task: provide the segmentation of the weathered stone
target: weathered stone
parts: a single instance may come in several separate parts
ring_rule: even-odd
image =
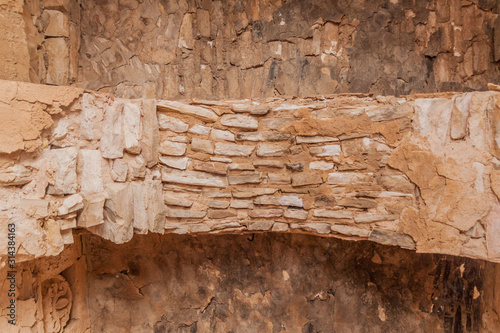
[[[284,214],[282,209],[253,209],[248,212],[248,215],[252,218],[265,218],[280,217]]]
[[[369,237],[371,231],[369,230],[346,225],[332,225],[331,228],[332,231],[341,234],[345,235],[352,236],[367,238]]]
[[[150,168],[158,163],[159,151],[159,131],[157,118],[156,111],[156,101],[153,99],[142,99],[141,104],[142,129],[141,148],[141,155],[145,158],[146,166]]]
[[[189,185],[199,186],[220,187],[225,187],[228,185],[226,177],[217,176],[209,173],[194,171],[182,171],[162,169],[161,176],[163,182],[172,183],[184,184]]]
[[[456,140],[464,138],[467,133],[467,123],[470,111],[470,107],[472,94],[468,93],[461,96],[456,97],[454,101],[453,108],[451,114],[451,127],[450,132],[451,138]]]
[[[373,121],[379,122],[382,121],[388,121],[404,117],[411,115],[414,111],[413,106],[409,103],[405,103],[401,105],[386,105],[366,112],[367,116]]]
[[[297,136],[296,139],[296,143],[299,144],[305,143],[308,144],[318,143],[335,142],[339,141],[339,139],[334,137],[320,136]]]
[[[190,133],[207,136],[210,132],[212,129],[209,127],[197,124],[190,128],[188,132]]]
[[[338,201],[338,206],[350,207],[366,209],[374,208],[377,207],[377,201],[376,201],[372,199],[363,198],[347,197],[349,198],[344,198]]]
[[[186,169],[189,164],[189,158],[185,157],[172,157],[160,156],[159,161],[169,167],[181,170],[186,170]]]
[[[289,175],[269,173],[267,175],[270,184],[289,184],[291,183],[291,179]]]
[[[116,100],[110,104],[106,104],[102,127],[102,134],[100,142],[100,147],[103,157],[110,159],[114,159],[123,157],[123,150],[124,148],[122,128],[122,115],[124,107],[124,103],[118,100]]]
[[[370,213],[364,213],[362,214],[356,214],[354,218],[355,222],[358,223],[368,223],[384,221],[392,221],[397,219],[398,217],[397,215],[391,214]]]
[[[415,250],[416,246],[414,240],[409,236],[405,234],[396,233],[396,232],[382,230],[374,229],[370,234],[368,239],[375,242],[387,245],[394,245],[399,246],[403,248],[411,250]]]
[[[191,144],[191,149],[194,151],[201,152],[209,154],[213,154],[214,152],[214,147],[212,141],[197,138],[193,138]]]
[[[230,203],[229,201],[211,200],[207,200],[206,205],[211,208],[221,209],[225,209],[229,207]]]
[[[181,209],[175,209],[167,208],[166,215],[167,217],[172,218],[188,218],[199,219],[203,218],[207,215],[207,211],[196,211]]]
[[[300,162],[298,163],[287,163],[286,167],[288,170],[295,171],[303,171],[304,169],[304,164]]]
[[[223,163],[217,162],[208,162],[194,161],[193,166],[194,170],[203,171],[216,174],[225,175],[227,172],[227,165]]]
[[[292,228],[299,228],[307,231],[311,231],[317,234],[329,234],[331,230],[330,228],[330,224],[326,223],[322,223],[314,222],[315,223],[310,223],[292,224]]]
[[[168,111],[173,111],[193,116],[201,119],[206,121],[215,122],[219,118],[216,113],[209,109],[197,106],[186,104],[180,102],[163,100],[158,100],[156,104],[158,110],[163,111],[163,110]]]
[[[238,140],[249,141],[256,141],[254,142],[263,141],[272,141],[270,142],[279,141],[286,141],[291,138],[291,134],[286,132],[268,131],[262,132],[246,132],[238,133],[236,137]]]
[[[259,173],[255,173],[253,174],[232,175],[228,175],[227,179],[230,185],[253,184],[257,184],[261,182],[259,177],[261,177]]]
[[[230,210],[209,210],[207,216],[208,218],[213,219],[222,219],[236,217],[237,215],[237,211],[228,209]]]
[[[298,186],[315,185],[323,183],[322,179],[320,174],[314,173],[300,173],[296,174],[292,174],[292,186]]]
[[[226,114],[221,117],[221,124],[225,126],[232,127],[242,128],[247,129],[257,129],[258,127],[258,121],[254,117],[236,114]]]
[[[218,140],[235,141],[235,137],[233,133],[227,130],[212,129],[210,136],[212,140]]]
[[[212,156],[211,155],[210,160],[215,162],[230,163],[232,162],[232,159],[231,158],[221,157],[214,157]]]
[[[46,152],[45,154],[48,164],[47,169],[50,174],[53,175],[53,182],[49,181],[49,186],[47,192],[49,194],[59,195],[66,194],[72,194],[76,193],[77,187],[77,181],[76,166],[78,150],[73,147],[69,147],[69,148],[53,149]]]
[[[257,115],[264,115],[268,113],[270,109],[268,105],[254,104],[232,104],[231,106],[231,110],[235,112],[249,112],[250,114]]]
[[[341,151],[341,146],[339,145],[325,145],[327,146],[311,147],[309,148],[309,152],[313,155],[320,157],[335,156],[339,156]]]
[[[279,198],[279,204],[284,206],[297,207],[301,208],[303,207],[303,203],[302,199],[296,196],[283,196]]]
[[[182,121],[176,118],[164,115],[165,114],[159,114],[158,117],[159,128],[162,130],[170,130],[177,133],[183,133],[188,131],[189,125]]]
[[[122,244],[131,240],[134,232],[133,227],[133,221],[134,213],[132,208],[133,206],[133,201],[132,192],[128,183],[114,183],[106,185],[106,192],[108,197],[104,206],[104,223],[100,224],[89,229],[91,231],[117,244]]]
[[[102,192],[104,189],[103,185],[101,163],[102,162],[101,151],[96,150],[83,149],[79,151],[78,158],[78,168],[80,188],[81,192],[85,194],[96,193]]]
[[[353,216],[353,212],[344,209],[338,210],[317,209],[313,210],[313,217],[328,218],[346,220],[352,220]]]
[[[343,172],[334,172],[329,174],[326,183],[334,185],[347,185],[364,184],[368,184],[372,182],[372,173],[365,173]]]
[[[70,53],[68,45],[65,38],[49,38],[45,39],[44,43],[46,51],[46,56],[48,65],[47,68],[46,83],[56,85],[67,85],[69,79]]]
[[[368,138],[355,138],[357,139],[346,140],[342,141],[342,150],[344,157],[348,157],[354,155],[367,154],[370,150],[370,139]]]
[[[168,141],[162,141],[159,148],[160,153],[165,155],[176,156],[181,156],[185,154],[187,146],[187,144],[178,142]]]
[[[67,215],[67,214],[75,212],[84,208],[84,204],[82,196],[79,194],[76,194],[65,197],[61,205],[58,210],[58,215]]]
[[[252,209],[253,207],[253,201],[251,200],[232,200],[230,204],[231,209],[232,208],[239,209]]]
[[[288,150],[290,146],[289,144],[272,144],[260,143],[262,144],[258,144],[256,155],[262,157],[272,157],[283,156]]]
[[[84,206],[83,210],[79,215],[77,221],[78,226],[81,227],[87,228],[98,225],[104,222],[104,205],[106,198],[106,193],[92,193],[84,196],[83,201]]]
[[[7,186],[15,186],[24,185],[32,181],[32,171],[31,169],[20,164],[16,164],[0,170],[0,184]]]
[[[214,153],[218,155],[235,156],[250,156],[254,150],[255,148],[254,146],[242,145],[230,143],[224,143],[218,142],[216,143],[215,144],[215,148]]]
[[[57,10],[45,10],[43,15],[47,15],[48,23],[45,29],[45,36],[52,37],[69,37],[69,24],[68,17],[61,12]]]
[[[289,227],[287,223],[274,222],[272,229],[273,232],[284,232],[288,231]]]
[[[261,221],[257,222],[250,222],[248,225],[248,230],[251,231],[266,231],[271,229],[274,223],[275,222],[269,221]]]
[[[310,162],[309,167],[309,169],[316,170],[329,170],[333,169],[334,165],[334,164],[330,162],[318,161],[313,161],[315,162]]]
[[[232,191],[232,195],[236,198],[249,198],[258,196],[263,195],[269,195],[273,194],[278,191],[278,189],[270,188],[251,188],[253,189],[242,190],[238,190]]]
[[[21,199],[19,201],[18,208],[22,209],[27,215],[38,219],[42,218],[46,218],[49,214],[48,209],[49,205],[49,201],[41,199]]]
[[[304,210],[296,209],[287,209],[286,211],[285,209],[284,215],[285,217],[294,219],[305,220],[308,218],[308,211]]]
[[[192,206],[193,202],[194,201],[185,198],[181,196],[176,195],[176,193],[168,192],[164,192],[163,196],[165,204],[173,206],[179,206],[188,208]]]
[[[228,166],[229,168],[229,170],[250,171],[254,171],[255,169],[256,168],[252,165],[254,164],[246,163],[233,163]]]
[[[275,160],[257,160],[252,162],[255,167],[260,167],[279,168],[284,168],[285,166],[285,164],[283,162]]]
[[[203,193],[203,196],[211,198],[231,198],[232,196],[230,191],[224,191],[220,190],[214,191],[209,191],[205,190],[201,193]]]
[[[260,129],[265,130],[278,130],[280,131],[286,128],[291,124],[293,123],[294,119],[295,118],[288,118],[285,117],[281,118],[265,118],[260,121],[262,128]]]
[[[89,93],[83,93],[81,101],[82,111],[80,117],[80,135],[83,139],[90,140],[100,138],[101,134],[102,123],[103,115],[103,110],[96,105],[96,97]]]

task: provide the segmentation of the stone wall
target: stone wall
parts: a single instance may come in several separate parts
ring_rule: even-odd
[[[498,233],[499,154],[497,121],[500,110],[500,95],[497,91],[400,98],[341,96],[329,98],[208,101],[197,100],[191,104],[164,100],[126,100],[73,88],[63,88],[2,81],[3,98],[0,111],[4,120],[0,138],[0,220],[2,224],[15,223],[19,225],[19,258],[27,259],[61,253],[64,244],[72,243],[72,229],[84,228],[116,243],[129,242],[135,233],[179,233],[299,232],[358,240],[365,239],[423,252],[451,254],[500,261]],[[6,254],[7,241],[1,240],[1,253]]]
[[[250,98],[284,95],[303,96],[350,92],[396,95],[423,92],[485,90],[488,82],[499,83],[500,35],[499,5],[497,1],[479,0],[450,0],[396,1],[381,0],[343,1],[339,0],[287,1],[265,0],[224,1],[166,0],[140,1],[106,1],[90,0],[82,3],[80,66],[79,85],[94,90],[109,91],[126,98]]]

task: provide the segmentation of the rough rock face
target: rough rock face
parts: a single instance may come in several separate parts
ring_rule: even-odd
[[[91,0],[82,2],[80,65],[79,85],[95,90],[105,89],[127,98],[152,97],[174,99],[186,97],[251,98],[278,95],[303,96],[344,92],[356,92],[395,95],[421,92],[483,90],[488,82],[499,83],[500,21],[497,17],[500,9],[498,1],[474,0],[439,0],[399,1],[377,0],[343,1],[339,0],[279,1],[274,0],[214,1],[175,0],[131,1],[101,1]]]
[[[18,235],[19,255],[25,259],[61,253],[64,244],[72,243],[72,228],[84,228],[116,243],[129,242],[135,234],[155,233],[296,232],[352,239],[365,239],[427,253],[440,253],[500,261],[498,188],[499,174],[498,122],[500,110],[500,92],[487,92],[397,98],[339,96],[329,99],[279,99],[183,103],[160,100],[128,100],[72,88],[61,88],[2,81],[5,97],[2,106],[8,126],[2,127],[0,141],[1,222],[20,224]],[[6,255],[7,242],[1,239],[1,254]],[[44,97],[38,102],[35,96],[42,88]],[[258,105],[260,111],[258,115],[252,114]]]

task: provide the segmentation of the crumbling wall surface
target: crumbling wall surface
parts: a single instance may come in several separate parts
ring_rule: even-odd
[[[0,3],[0,12],[2,19],[0,23],[0,79],[7,80],[24,81],[36,83],[44,83],[54,85],[68,85],[75,82],[78,71],[78,58],[80,35],[80,1],[60,0],[31,0],[19,1],[5,1]]]
[[[116,243],[129,242],[134,234],[157,233],[225,233],[270,232],[308,233],[359,240],[364,239],[423,252],[450,254],[499,261],[499,130],[500,94],[494,91],[401,98],[357,96],[339,96],[331,98],[287,99],[274,98],[249,101],[196,101],[191,104],[164,100],[131,100],[115,98],[110,94],[86,92],[76,88],[66,88],[2,81],[3,98],[0,110],[4,125],[0,129],[0,222],[6,227],[10,222],[17,225],[18,260],[59,254],[65,245],[73,242],[72,229],[84,228]],[[2,254],[6,253],[7,241],[0,240]]]
[[[195,97],[202,98],[247,98],[283,95],[303,96],[344,92],[355,92],[394,95],[422,92],[484,90],[488,82],[499,83],[500,22],[497,18],[500,4],[496,1],[458,0],[391,1],[385,0],[342,1],[338,0],[287,1],[267,0],[224,1],[164,0],[142,1],[106,1],[90,0],[83,3],[82,13],[79,85],[91,89],[109,91],[126,98],[152,97],[170,99]]]

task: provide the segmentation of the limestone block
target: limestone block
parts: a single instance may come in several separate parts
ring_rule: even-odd
[[[341,151],[341,146],[339,145],[324,145],[326,146],[315,147],[311,147],[309,148],[309,152],[313,155],[320,157],[333,156],[339,156]]]
[[[413,106],[409,103],[405,103],[401,105],[395,104],[397,105],[386,105],[366,112],[367,116],[373,121],[379,122],[382,121],[388,121],[401,118],[413,114],[414,110]]]
[[[197,138],[193,138],[191,144],[191,148],[193,151],[206,153],[209,154],[213,154],[214,152],[214,147],[212,141]]]
[[[232,200],[230,204],[231,209],[232,208],[239,209],[252,209],[253,207],[253,201],[251,200]]]
[[[261,221],[257,222],[250,222],[248,225],[248,230],[251,231],[266,231],[271,229],[274,223],[275,222],[269,221]]]
[[[101,151],[96,150],[83,149],[79,151],[78,165],[79,177],[80,189],[82,193],[86,194],[102,192],[103,190],[103,184],[101,164],[102,162]]]
[[[159,111],[165,110],[166,111],[173,111],[193,116],[201,119],[207,121],[213,122],[217,121],[219,117],[218,117],[216,113],[209,109],[197,106],[190,105],[179,102],[173,101],[162,100],[158,100],[156,105]]]
[[[188,185],[203,186],[216,187],[220,187],[224,188],[228,185],[226,177],[218,176],[208,173],[196,171],[186,171],[168,170],[164,168],[161,172],[161,177],[163,182],[171,183],[175,183]]]
[[[346,225],[332,225],[331,228],[332,231],[341,234],[345,235],[352,236],[367,238],[370,234],[370,230],[368,229],[362,229],[357,227]]]
[[[467,124],[470,111],[470,106],[472,94],[468,93],[455,98],[451,115],[451,127],[450,132],[451,138],[456,140],[464,138],[467,133]]]
[[[291,178],[289,175],[280,173],[268,173],[267,176],[270,184],[290,184],[291,182]]]
[[[193,200],[186,199],[186,198],[174,192],[164,192],[163,196],[165,204],[172,206],[179,206],[188,208],[192,206],[193,204]]]
[[[88,93],[83,93],[81,101],[82,110],[80,116],[80,135],[82,139],[90,140],[97,139],[101,137],[102,124],[103,114],[104,116],[103,108],[99,107],[96,97],[92,94]]]
[[[281,209],[254,209],[250,211],[249,210],[248,215],[252,218],[268,218],[279,217],[283,216],[283,210]]]
[[[103,158],[114,159],[123,157],[124,142],[122,128],[122,116],[124,108],[124,103],[118,99],[110,103],[105,105],[105,109],[102,126],[102,134],[100,142],[100,148]]]
[[[235,156],[250,156],[254,150],[255,148],[254,146],[242,145],[230,143],[226,143],[218,142],[216,143],[215,144],[215,148],[214,153],[218,155]]]
[[[120,159],[116,159],[112,161],[111,176],[114,181],[119,182],[125,182],[127,178],[128,170],[128,164],[122,160]]]
[[[15,186],[24,185],[32,181],[32,169],[27,167],[20,164],[15,164],[5,168],[0,168],[0,184],[6,186]]]
[[[141,117],[140,109],[138,105],[134,103],[129,102],[125,102],[123,109],[123,131],[124,149],[128,152],[132,154],[139,154],[141,151],[141,146],[140,142],[142,134]]]
[[[231,105],[231,110],[235,112],[239,113],[243,112],[252,114],[253,115],[264,115],[268,113],[270,109],[271,108],[267,105],[258,104],[254,103],[250,104],[241,104],[237,103]]]
[[[48,209],[49,201],[41,199],[20,199],[19,202],[18,207],[24,211],[28,216],[33,217],[38,219],[47,217],[49,214]]]
[[[140,141],[141,147],[141,155],[144,157],[147,167],[150,168],[158,163],[159,151],[159,130],[156,111],[156,100],[152,99],[142,99],[141,103],[142,131],[142,137]]]
[[[177,133],[183,133],[188,131],[189,125],[182,121],[176,118],[164,115],[165,114],[159,114],[158,116],[159,128],[162,130],[170,130]]]
[[[188,132],[190,133],[197,134],[205,136],[209,135],[212,129],[209,127],[197,124],[190,128]]]
[[[107,199],[104,205],[104,223],[88,229],[94,233],[117,244],[122,244],[132,239],[133,235],[133,219],[134,215],[132,191],[129,183],[112,183],[106,185],[106,189]]]
[[[350,207],[358,208],[363,209],[369,209],[377,207],[377,201],[373,200],[374,199],[363,198],[347,197],[349,198],[344,198],[339,200],[338,203],[339,206]]]
[[[260,174],[256,173],[252,174],[234,175],[229,175],[227,178],[230,185],[254,184],[256,184],[260,183]]]
[[[397,219],[399,215],[392,214],[370,213],[365,213],[361,214],[356,214],[353,220],[357,223],[368,223],[384,221],[393,221]]]
[[[255,169],[256,168],[252,165],[254,164],[246,163],[233,163],[228,166],[229,168],[229,170],[250,171],[254,171]]]
[[[175,209],[167,208],[166,212],[166,216],[170,218],[188,218],[199,219],[203,218],[207,215],[207,211],[195,211],[184,209]]]
[[[344,172],[334,172],[329,174],[326,183],[334,185],[343,185],[364,184],[368,184],[372,182],[373,178],[371,173],[366,173]]]
[[[172,168],[178,169],[181,170],[186,170],[186,169],[189,164],[190,159],[186,157],[180,157],[160,156],[159,161],[163,164]]]
[[[70,194],[76,193],[77,187],[77,181],[76,166],[78,150],[74,147],[68,147],[70,148],[53,149],[45,152],[46,161],[48,165],[47,170],[53,178],[48,188],[47,193],[55,195]]]
[[[48,64],[47,69],[46,84],[62,85],[67,85],[69,78],[70,58],[70,54],[68,45],[64,38],[51,38],[45,40],[45,46]]]
[[[237,216],[238,214],[236,210],[230,210],[232,209],[226,210],[214,210],[212,209],[208,211],[207,217],[210,219],[218,219],[233,218]]]
[[[288,150],[290,146],[289,144],[272,144],[262,143],[257,146],[257,153],[256,151],[257,156],[264,157],[272,157],[283,156]]]
[[[106,194],[103,192],[99,193],[96,193],[85,195],[83,199],[84,206],[83,210],[78,217],[77,222],[78,226],[81,227],[87,228],[98,225],[104,222],[104,205],[106,198]]]
[[[297,136],[296,139],[297,144],[303,144],[301,143],[311,144],[318,143],[335,142],[339,141],[339,139],[334,137],[320,136]]]
[[[143,234],[147,233],[148,231],[158,233],[164,233],[166,212],[166,207],[164,202],[162,186],[161,182],[158,180],[146,180],[142,182],[132,182],[133,204],[133,210],[134,214],[133,223],[133,227],[136,233]]]
[[[272,141],[270,142],[279,141],[286,141],[291,138],[291,134],[286,132],[268,131],[260,131],[258,132],[243,132],[237,134],[237,139],[245,141]]]
[[[255,167],[260,167],[279,168],[284,168],[285,166],[285,165],[282,161],[274,160],[257,160],[252,162]]]
[[[194,170],[217,174],[224,175],[227,173],[227,166],[225,163],[215,162],[207,162],[195,161],[193,164],[193,168]]]
[[[306,220],[308,217],[308,211],[300,209],[288,209],[284,212],[284,216],[288,218],[303,220]]]
[[[232,191],[232,195],[236,198],[249,198],[258,196],[263,195],[269,195],[273,194],[279,190],[275,188],[247,188],[249,189],[242,190],[238,190]]]
[[[182,143],[170,141],[162,141],[160,145],[160,149],[159,149],[161,154],[173,156],[181,156],[185,154],[187,148],[187,144],[186,143]]]
[[[45,10],[43,15],[47,15],[48,24],[45,30],[45,36],[52,37],[69,37],[69,21],[67,15],[66,15],[60,11],[56,10]]]
[[[333,169],[334,165],[334,164],[330,162],[318,161],[313,161],[315,162],[310,162],[309,167],[309,169],[316,170],[329,170]]]
[[[65,197],[61,205],[58,210],[58,215],[67,215],[67,214],[75,212],[84,208],[84,204],[82,196],[79,194],[76,194]]]
[[[227,130],[212,129],[210,136],[212,140],[218,140],[235,141],[235,137],[233,133]]]
[[[353,212],[352,211],[344,210],[334,210],[320,209],[317,209],[313,210],[313,217],[328,218],[346,220],[352,220],[353,216]]]
[[[206,203],[207,206],[211,208],[220,209],[225,209],[229,207],[230,203],[229,201],[213,200],[207,200]]]
[[[221,124],[225,126],[232,127],[242,128],[247,129],[257,129],[258,127],[258,122],[256,118],[249,116],[242,115],[236,114],[226,114],[221,117]]]

